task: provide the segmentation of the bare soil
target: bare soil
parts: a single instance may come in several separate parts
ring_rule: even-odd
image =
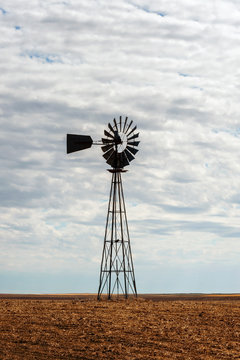
[[[240,295],[144,295],[137,299],[107,301],[107,300],[97,301],[94,295],[80,295],[76,294],[66,295],[2,295],[0,297],[0,359],[38,359],[87,359],[115,359],[119,360],[150,359],[172,360],[177,359],[190,360],[227,359],[240,359]]]

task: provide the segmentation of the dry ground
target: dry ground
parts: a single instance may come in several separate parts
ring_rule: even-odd
[[[96,301],[95,297],[71,295],[67,298],[63,296],[55,297],[48,296],[42,297],[0,296],[0,359],[45,359],[98,359],[116,360],[153,359],[169,360],[180,359],[186,360],[190,359],[203,360],[214,359],[240,359],[240,302],[239,297],[229,297],[173,296],[158,297],[155,295],[147,299],[108,301]]]

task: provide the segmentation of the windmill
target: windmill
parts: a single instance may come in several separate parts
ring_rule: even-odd
[[[106,163],[112,167],[108,170],[112,175],[110,190],[104,240],[101,263],[98,293],[98,299],[100,300],[103,294],[107,294],[108,299],[112,299],[113,295],[118,295],[122,294],[127,299],[130,293],[137,297],[137,292],[135,278],[128,225],[121,174],[127,171],[125,167],[129,165],[138,151],[139,141],[136,141],[140,134],[136,132],[137,126],[133,126],[133,120],[129,121],[127,116],[123,121],[121,115],[118,121],[114,118],[112,124],[108,123],[108,129],[103,131],[105,136],[99,141],[94,142],[90,136],[84,135],[67,134],[67,153],[71,153],[77,151],[89,148],[93,145],[101,145],[101,146]]]

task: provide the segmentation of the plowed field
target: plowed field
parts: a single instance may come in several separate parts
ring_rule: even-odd
[[[158,359],[165,360],[181,359],[185,360],[190,359],[203,360],[214,359],[240,359],[240,301],[238,297],[220,298],[197,298],[171,297],[157,301],[153,296],[152,300],[141,298],[135,300],[97,301],[92,297],[62,299],[57,297],[45,299],[36,296],[34,299],[26,297],[12,298],[8,296],[0,298],[0,359],[38,359],[90,359],[122,360],[147,359]]]

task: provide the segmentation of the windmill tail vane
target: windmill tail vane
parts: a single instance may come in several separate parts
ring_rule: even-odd
[[[136,141],[140,134],[135,132],[138,126],[133,126],[133,120],[129,121],[127,117],[123,120],[121,115],[118,121],[114,118],[112,124],[108,122],[108,128],[104,132],[104,137],[99,141],[95,141],[88,135],[67,134],[67,154],[89,148],[93,145],[100,145],[103,152],[103,156],[107,164],[112,167],[108,170],[112,175],[108,208],[100,272],[98,295],[99,300],[106,295],[108,299],[122,295],[127,299],[130,293],[137,297],[137,292],[129,233],[122,181],[121,173],[126,172],[124,168],[129,165],[138,151],[137,148],[140,142]]]

